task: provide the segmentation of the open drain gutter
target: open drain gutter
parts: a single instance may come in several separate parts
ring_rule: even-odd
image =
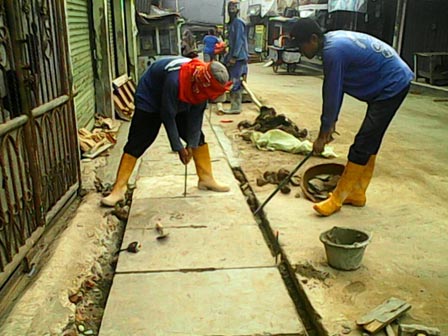
[[[263,209],[258,214],[254,216],[264,237],[267,244],[270,249],[273,256],[279,261],[278,268],[289,294],[293,301],[297,311],[307,331],[308,335],[313,336],[327,336],[328,334],[321,322],[321,317],[312,306],[302,286],[298,280],[285,252],[279,244],[278,239],[274,233]],[[246,197],[249,206],[253,214],[261,204],[257,198],[242,169],[233,167],[232,170],[236,178],[240,183],[240,189]]]

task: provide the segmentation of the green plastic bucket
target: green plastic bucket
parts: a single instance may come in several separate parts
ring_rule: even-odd
[[[348,228],[334,227],[331,229],[320,234],[320,241],[324,244],[328,263],[332,267],[341,270],[349,271],[358,269],[361,265],[364,252],[371,239],[370,235],[364,232],[357,230]]]

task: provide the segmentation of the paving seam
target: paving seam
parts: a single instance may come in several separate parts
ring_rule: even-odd
[[[263,210],[254,217],[262,233],[266,243],[274,256],[280,257],[280,262],[278,266],[279,271],[290,296],[296,308],[296,311],[301,319],[309,335],[317,335],[328,336],[329,334],[322,322],[321,316],[314,308],[303,287],[297,279],[293,268],[288,258],[286,253],[280,245],[268,220]],[[261,205],[246,176],[239,163],[239,160],[235,158],[231,146],[229,146],[230,141],[220,126],[212,125],[213,131],[223,151],[228,159],[227,161],[235,175],[243,179],[240,183],[240,187],[244,186],[245,190],[241,188],[242,194],[248,194],[247,202],[252,213]],[[206,120],[210,123],[212,121]]]
[[[166,273],[201,273],[206,272],[225,271],[240,270],[263,269],[267,269],[278,268],[274,266],[257,266],[235,267],[222,267],[216,268],[212,267],[202,268],[193,268],[165,270],[143,271],[126,271],[116,272],[115,274],[125,275],[132,274],[143,274]]]

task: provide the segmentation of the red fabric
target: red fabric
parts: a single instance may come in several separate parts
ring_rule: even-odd
[[[182,65],[179,74],[179,93],[178,97],[181,101],[192,104],[199,104],[209,100],[214,100],[230,89],[232,82],[224,84],[219,83],[211,74],[210,65],[212,63],[205,63],[197,59],[194,59],[189,62]]]
[[[214,54],[220,54],[224,52],[226,47],[226,43],[224,42],[218,42],[215,46]]]

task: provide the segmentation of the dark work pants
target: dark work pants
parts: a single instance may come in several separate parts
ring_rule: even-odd
[[[389,125],[406,96],[410,87],[408,86],[397,95],[387,100],[368,103],[368,107],[365,118],[357,134],[353,143],[350,148],[348,158],[349,161],[360,165],[366,165],[371,155],[376,155],[378,152],[382,142],[385,133]]]
[[[123,151],[125,153],[137,158],[141,157],[144,153],[152,144],[156,139],[162,124],[162,121],[158,113],[149,113],[140,109],[136,109],[132,118],[131,124],[128,136],[128,139]],[[188,125],[182,114],[179,114],[176,118],[176,122],[180,138],[185,141],[187,132],[184,125]],[[205,144],[205,137],[202,131],[199,143],[199,146]]]

